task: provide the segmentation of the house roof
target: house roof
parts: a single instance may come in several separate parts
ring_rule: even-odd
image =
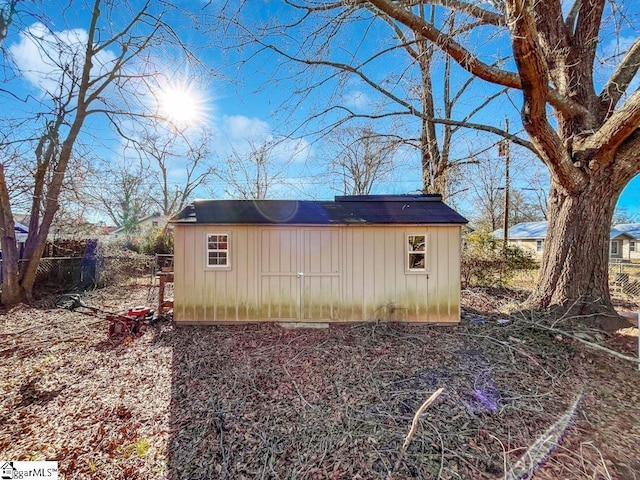
[[[532,239],[545,239],[548,222],[544,221],[540,221],[538,222],[525,222],[514,225],[508,229],[508,238],[513,240]],[[503,238],[503,229],[499,229],[493,232],[493,236],[499,238]]]
[[[15,221],[14,224],[14,228],[15,238],[17,242],[26,242],[28,235],[29,230],[28,226],[24,225],[24,224],[17,221]]]
[[[536,240],[545,238],[547,229],[548,221],[541,221],[539,222],[525,222],[517,224],[509,228],[508,234],[509,232],[508,238],[514,240]],[[625,224],[623,225],[617,225],[610,230],[610,240],[622,238],[640,238],[640,224]],[[619,227],[624,227],[624,225],[632,225],[637,228],[638,237],[633,237],[633,234]],[[503,237],[503,229],[497,229],[492,234],[494,237],[501,238]]]
[[[623,231],[618,230],[615,227],[610,230],[610,240],[627,238],[628,239],[633,239],[633,237],[629,234]]]
[[[166,217],[161,214],[158,213],[154,214],[148,215],[140,219],[136,220],[135,224],[138,225],[150,219],[156,218],[161,219],[165,219]],[[124,231],[124,227],[118,227],[109,232],[109,236],[110,235],[118,234]]]
[[[309,224],[315,225],[346,224],[466,224],[467,220],[443,202],[440,195],[363,195],[361,196],[337,196],[334,201],[276,200],[197,200],[170,219],[175,223],[222,224]]]
[[[628,223],[624,224],[616,224],[613,228],[621,232],[623,232],[635,239],[640,239],[640,223]]]

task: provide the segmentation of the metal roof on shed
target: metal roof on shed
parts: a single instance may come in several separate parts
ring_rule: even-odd
[[[359,196],[337,196],[334,201],[278,200],[196,200],[169,220],[174,223],[221,224],[285,224],[320,225],[343,224],[466,224],[467,220],[443,202],[440,195],[363,195]]]

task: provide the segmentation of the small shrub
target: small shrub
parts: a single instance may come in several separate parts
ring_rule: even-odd
[[[464,286],[492,286],[508,284],[517,271],[537,268],[537,264],[530,253],[517,246],[503,245],[502,240],[492,236],[490,232],[482,231],[470,233],[466,238],[466,248],[462,250],[461,267],[462,282]]]
[[[149,230],[142,239],[141,244],[141,252],[147,255],[164,254],[173,254],[174,241],[173,232],[165,228],[160,228],[156,227]]]

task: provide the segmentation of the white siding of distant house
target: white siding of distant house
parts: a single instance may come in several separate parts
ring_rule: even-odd
[[[167,224],[167,217],[163,216],[154,215],[141,219],[137,224],[138,230],[134,236],[139,236],[144,235],[148,231],[153,228],[164,228]],[[113,241],[126,239],[128,237],[120,227],[109,235],[109,240],[113,240]]]

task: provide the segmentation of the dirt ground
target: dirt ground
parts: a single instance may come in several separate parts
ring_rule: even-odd
[[[517,312],[519,292],[463,291],[464,316],[460,325],[448,327],[368,323],[331,326],[327,329],[286,329],[273,325],[175,327],[168,322],[149,328],[140,338],[108,338],[106,321],[54,308],[51,297],[32,307],[19,307],[0,315],[0,460],[57,460],[63,479],[497,479],[501,478],[572,479],[640,479],[640,374],[635,363],[588,344],[637,358],[637,328],[610,334],[570,329],[571,318],[539,321],[525,312]],[[148,302],[152,293],[147,285],[132,285],[88,293],[84,300],[95,306],[116,310]],[[444,390],[416,420],[412,436],[408,434],[418,408],[440,387]]]

